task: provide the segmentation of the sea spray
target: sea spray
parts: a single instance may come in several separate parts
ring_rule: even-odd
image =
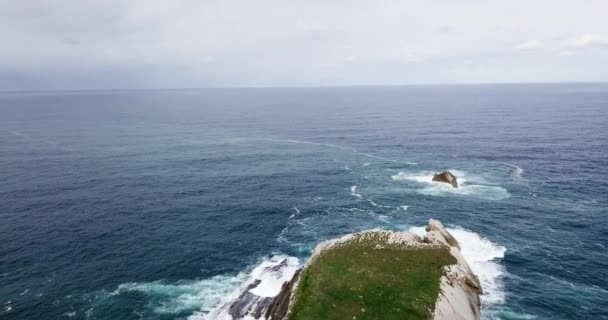
[[[482,306],[482,312],[492,306],[504,303],[505,299],[505,294],[502,281],[502,277],[505,272],[504,268],[498,260],[503,258],[506,251],[505,247],[496,244],[474,232],[458,227],[446,229],[458,240],[461,249],[461,253],[473,271],[478,277],[482,286],[483,292],[481,296]],[[413,227],[408,230],[421,236],[426,235],[425,227]]]
[[[263,310],[272,299],[280,293],[283,283],[291,280],[298,268],[301,268],[300,262],[297,258],[284,255],[276,255],[272,257],[265,259],[258,265],[249,272],[245,273],[244,280],[235,288],[233,287],[230,293],[225,295],[214,307],[209,310],[202,310],[193,314],[189,319],[194,320],[231,320],[234,318],[232,313],[246,314],[250,311],[258,309]],[[246,315],[244,318],[249,319]]]
[[[460,186],[455,188],[450,185],[445,183],[432,181],[434,172],[430,171],[425,171],[413,173],[401,172],[391,176],[392,180],[397,181],[412,181],[423,185],[423,187],[415,190],[418,193],[431,196],[448,196],[452,195],[467,196],[489,200],[501,200],[510,197],[509,191],[499,186],[486,185],[489,184],[482,178],[473,176],[464,171],[454,170],[448,170],[457,176]]]

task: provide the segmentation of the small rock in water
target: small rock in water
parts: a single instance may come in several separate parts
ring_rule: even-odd
[[[434,174],[432,181],[441,182],[451,184],[454,188],[458,188],[457,177],[449,171],[444,171],[446,172],[442,172]]]

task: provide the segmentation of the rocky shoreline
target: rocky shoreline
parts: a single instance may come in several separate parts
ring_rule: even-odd
[[[252,293],[261,281],[251,282],[238,297],[222,308],[224,316],[216,319],[261,319],[284,320],[293,318],[293,308],[301,301],[299,287],[303,273],[314,264],[323,262],[318,260],[325,254],[343,246],[355,243],[362,243],[370,239],[382,239],[380,244],[374,244],[376,249],[393,246],[408,250],[425,250],[446,249],[456,263],[443,266],[440,272],[438,293],[430,319],[443,320],[451,319],[460,320],[473,320],[480,319],[480,302],[481,286],[478,278],[472,271],[460,251],[460,245],[456,240],[439,221],[431,219],[426,228],[426,235],[422,237],[410,232],[397,232],[375,229],[346,235],[340,238],[326,241],[318,244],[310,258],[304,266],[294,272],[291,280],[283,282],[279,293],[273,297],[261,297]],[[288,272],[288,261],[284,260],[273,266],[269,267],[263,271],[280,273]]]

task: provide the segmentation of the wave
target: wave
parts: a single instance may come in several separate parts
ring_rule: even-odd
[[[488,316],[486,310],[491,307],[505,303],[505,293],[502,278],[505,272],[504,267],[498,261],[503,258],[506,251],[505,247],[494,243],[474,232],[459,227],[447,229],[456,239],[459,243],[461,248],[461,252],[463,256],[469,264],[472,270],[479,278],[483,291],[481,296],[482,306],[482,315]],[[423,237],[426,232],[424,227],[414,227],[408,230]]]
[[[203,310],[196,312],[187,319],[192,320],[231,320],[236,318],[253,319],[250,313],[266,308],[280,292],[284,282],[291,280],[295,273],[301,265],[298,259],[294,257],[282,255],[277,255],[263,261],[245,276],[245,280],[228,294],[210,310]]]
[[[523,179],[523,175],[524,171],[521,167],[511,164],[502,162],[504,163],[501,163],[512,168],[514,168],[513,172],[510,174],[516,179]]]
[[[351,185],[350,192],[351,190],[351,195],[356,197],[360,199],[362,198],[362,195],[357,193],[356,194],[357,187],[358,186],[354,185],[352,187]]]
[[[290,280],[300,266],[299,260],[294,257],[283,255],[277,255],[262,260],[262,262],[247,272],[241,272],[235,275],[219,275],[207,279],[191,281],[180,281],[176,283],[165,283],[161,281],[157,281],[146,283],[127,283],[119,285],[117,289],[109,295],[113,296],[134,291],[144,293],[148,296],[149,305],[154,313],[162,315],[181,315],[185,313],[190,313],[189,320],[230,320],[234,318],[231,313],[238,312],[242,314],[277,295],[280,291],[283,283]]]
[[[413,173],[400,172],[390,178],[396,181],[412,181],[427,185],[427,187],[417,190],[418,193],[433,196],[443,196],[456,195],[471,196],[491,200],[501,200],[509,197],[510,195],[508,191],[502,187],[485,185],[480,183],[487,183],[482,178],[473,176],[464,171],[456,170],[450,170],[458,177],[459,187],[455,188],[448,184],[439,182],[431,181],[435,172],[429,171],[425,171]]]
[[[300,214],[300,210],[295,206],[293,207],[294,213],[288,218],[293,218],[297,215]]]
[[[118,295],[129,292],[138,292],[145,293],[149,299],[149,305],[154,313],[161,314],[178,314],[190,311],[208,312],[220,303],[243,283],[247,278],[247,274],[240,273],[235,276],[219,275],[207,279],[196,281],[180,281],[176,283],[165,283],[161,281],[157,281],[146,283],[128,283],[122,284],[110,295]]]
[[[205,279],[172,283],[157,281],[145,283],[122,283],[111,295],[118,295],[134,291],[144,293],[148,296],[148,306],[155,314],[181,316],[189,314],[188,320],[216,320],[253,319],[250,313],[265,309],[280,292],[283,283],[290,280],[301,265],[297,258],[286,255],[277,255],[263,259],[260,263],[234,275],[220,275]],[[474,232],[458,227],[447,229],[460,243],[461,251],[474,273],[478,275],[483,289],[482,302],[482,316],[487,317],[487,308],[504,303],[505,296],[501,278],[504,273],[504,268],[497,260],[504,257],[505,247],[496,244]],[[424,227],[414,227],[409,230],[420,235],[425,235]]]
[[[264,298],[275,297],[279,293],[283,282],[290,280],[296,271],[301,265],[297,258],[284,255],[279,255],[265,260],[248,273],[241,273],[233,278],[239,284],[230,286],[228,290],[217,290],[219,294],[224,294],[223,298],[213,300],[217,303],[214,308],[201,309],[188,318],[191,320],[233,320],[234,306],[238,306],[242,309],[252,310],[265,302]],[[506,248],[495,243],[474,232],[458,227],[447,229],[459,242],[462,254],[469,264],[472,270],[479,278],[483,291],[481,296],[482,306],[482,319],[490,317],[493,310],[505,302],[505,293],[502,278],[506,271],[500,263],[500,259],[504,258]],[[413,227],[408,230],[424,237],[426,232],[424,227]],[[252,289],[252,284],[256,283],[258,279],[261,283]],[[249,319],[246,315],[243,319]]]
[[[482,307],[486,306],[505,303],[505,297],[504,288],[501,279],[505,271],[503,266],[496,261],[503,258],[506,251],[505,247],[496,244],[474,232],[459,228],[447,229],[454,236],[461,246],[461,252],[469,264],[474,273],[479,277],[484,293],[481,298],[483,303]]]

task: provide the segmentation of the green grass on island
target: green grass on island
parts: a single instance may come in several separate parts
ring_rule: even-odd
[[[386,245],[384,235],[374,232],[373,236],[359,237],[325,251],[319,256],[303,271],[296,293],[289,320],[352,319],[380,319],[384,320],[397,319],[430,319],[438,296],[441,270],[444,265],[456,264],[456,260],[446,248],[434,248],[418,249],[395,245]]]

